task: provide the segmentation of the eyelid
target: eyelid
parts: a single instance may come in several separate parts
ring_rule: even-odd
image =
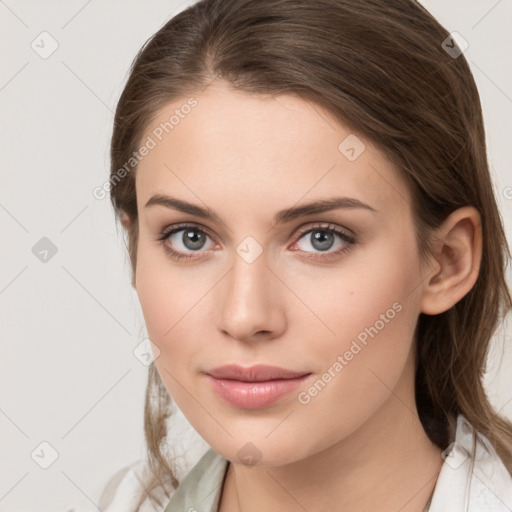
[[[309,222],[297,228],[292,236],[296,239],[301,237],[314,228],[332,230],[336,232],[340,232],[348,238],[354,240],[356,236],[354,232],[348,228],[339,226],[329,222]],[[157,240],[162,241],[173,233],[182,229],[193,228],[209,236],[214,241],[216,238],[209,229],[199,224],[192,222],[186,222],[173,225],[163,229],[157,236]]]
[[[201,225],[191,222],[185,222],[172,225],[160,231],[157,236],[156,241],[162,241],[169,237],[172,233],[190,228],[192,228],[207,235],[213,240],[215,240],[215,236],[213,236],[209,229]]]
[[[348,239],[355,242],[356,235],[353,231],[347,228],[328,222],[320,222],[314,223],[314,222],[301,227],[297,230],[298,232],[295,236],[299,238],[305,234],[315,229],[321,229],[335,232],[343,235]]]

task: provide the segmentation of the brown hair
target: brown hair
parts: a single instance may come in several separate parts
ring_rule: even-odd
[[[490,340],[497,326],[511,307],[511,297],[503,274],[510,255],[492,188],[488,166],[481,106],[477,88],[465,57],[444,51],[450,34],[418,3],[411,0],[258,0],[202,0],[176,15],[147,41],[134,60],[126,86],[117,105],[111,148],[111,199],[117,215],[127,217],[128,245],[134,285],[138,234],[135,171],[118,180],[118,172],[138,148],[145,130],[158,111],[175,98],[187,97],[207,87],[213,80],[221,80],[237,90],[252,94],[293,94],[327,109],[342,122],[380,148],[401,172],[411,189],[419,249],[424,257],[431,249],[431,232],[454,210],[471,204],[480,212],[483,235],[483,254],[479,275],[473,289],[450,310],[435,316],[420,314],[416,331],[417,354],[416,399],[420,418],[428,437],[442,449],[447,447],[456,416],[461,412],[476,429],[487,437],[512,473],[512,424],[497,413],[488,401],[482,382]],[[157,485],[178,485],[171,466],[161,449],[167,435],[166,421],[171,403],[153,362],[149,372],[145,411],[145,430],[153,481],[147,490],[150,495]]]

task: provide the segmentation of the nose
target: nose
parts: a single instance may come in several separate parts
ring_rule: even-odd
[[[226,275],[217,289],[217,328],[230,337],[242,342],[255,342],[259,340],[270,340],[278,337],[284,332],[286,325],[285,304],[283,294],[284,286],[274,271],[269,268],[264,251],[256,260],[249,263],[235,253],[231,270]]]

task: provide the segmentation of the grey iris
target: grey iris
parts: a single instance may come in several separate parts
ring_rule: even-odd
[[[328,249],[332,247],[334,241],[333,234],[328,232],[322,231],[316,231],[311,233],[311,240],[313,247],[319,250],[323,251]]]
[[[195,250],[202,248],[205,242],[205,236],[203,233],[193,230],[185,230],[183,234],[182,240],[184,244],[188,249]]]

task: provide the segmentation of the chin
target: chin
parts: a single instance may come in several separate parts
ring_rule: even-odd
[[[219,444],[219,438],[215,439],[213,444],[209,443],[212,448],[223,457],[233,463],[249,466],[263,466],[276,467],[294,463],[307,457],[309,454],[304,451],[304,444],[296,438],[287,442],[281,437],[277,436],[271,441],[263,436],[253,437],[249,434],[246,436],[238,436],[234,439],[226,439],[224,443]]]

